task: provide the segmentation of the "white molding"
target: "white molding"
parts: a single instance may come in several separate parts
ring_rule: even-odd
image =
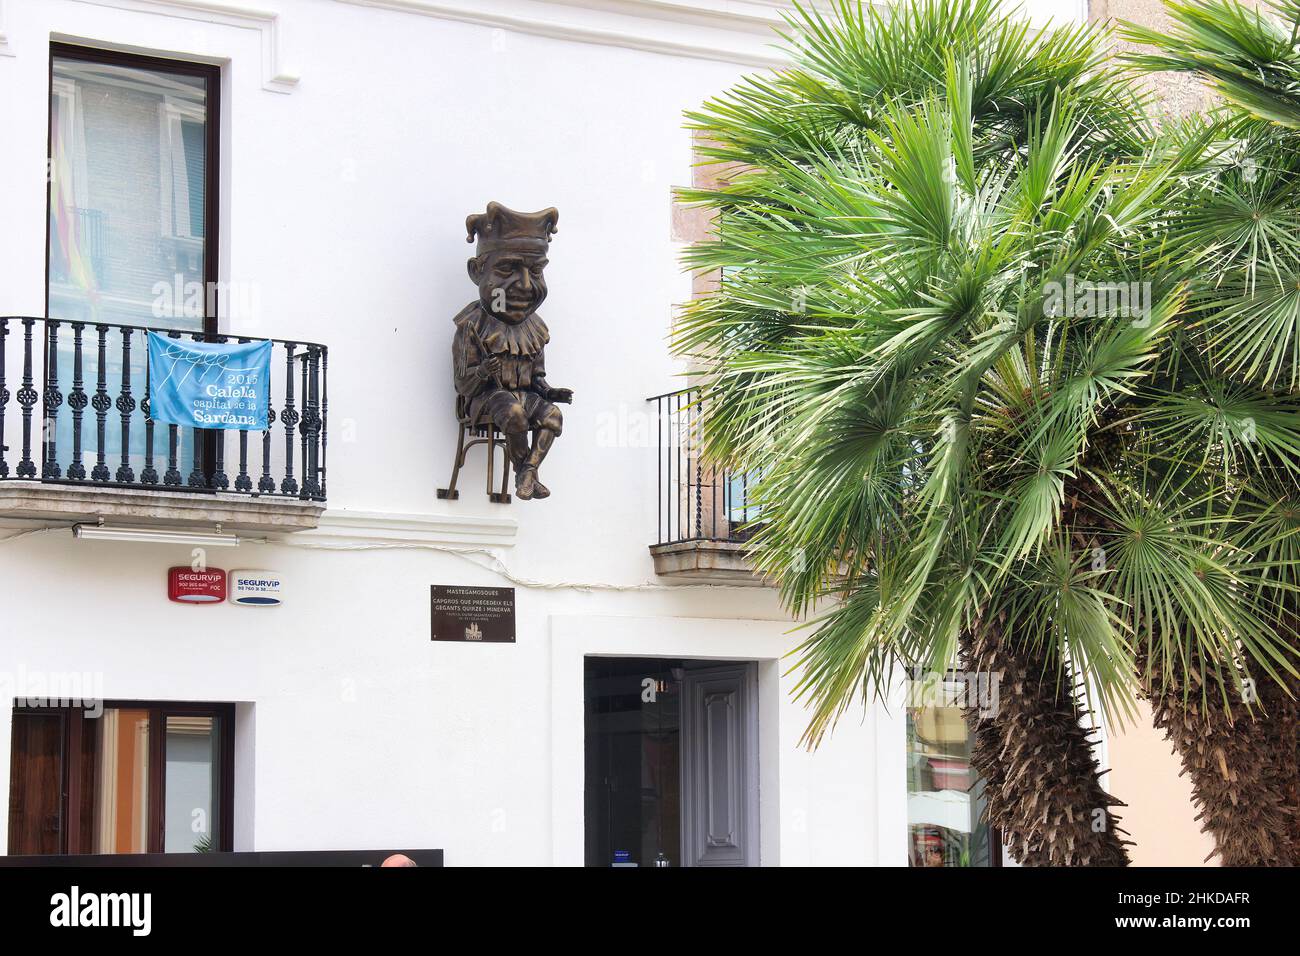
[[[244,29],[256,30],[259,34],[262,63],[262,85],[265,90],[278,93],[290,93],[296,89],[300,80],[299,74],[285,67],[281,57],[281,20],[278,11],[217,0],[75,0],[77,2],[114,9],[187,19]],[[0,53],[4,52],[5,41],[3,11],[4,0],[0,0]]]
[[[510,3],[481,0],[335,0],[348,5],[370,7],[496,28],[536,36],[767,68],[786,66],[789,60],[772,46],[778,39],[771,29],[782,22],[776,7],[753,0],[543,0],[516,0]]]
[[[789,0],[539,0],[550,5],[584,8],[687,23],[705,23],[726,29],[745,30],[765,35],[775,26],[783,23],[780,11],[791,7]]]
[[[0,56],[16,56],[10,44],[6,24],[7,23],[6,12],[7,0],[0,0]]]
[[[507,517],[448,514],[419,514],[360,511],[330,508],[322,515],[317,528],[290,534],[286,543],[317,543],[331,547],[421,547],[432,546],[453,548],[512,547],[515,543],[518,526],[516,519]]]

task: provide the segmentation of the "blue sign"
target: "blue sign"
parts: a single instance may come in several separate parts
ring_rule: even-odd
[[[148,336],[149,388],[150,416],[156,422],[197,428],[259,431],[267,429],[272,342],[267,341],[238,344],[185,342],[151,331]]]

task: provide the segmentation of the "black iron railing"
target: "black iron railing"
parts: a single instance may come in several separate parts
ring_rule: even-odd
[[[163,329],[170,338],[222,342],[273,342],[268,428],[259,435],[245,431],[204,430],[157,424],[149,417],[146,326],[26,317],[0,317],[0,480],[37,480],[62,484],[273,496],[325,501],[328,405],[328,349],[317,343]]]
[[[657,544],[668,544],[692,540],[743,541],[752,535],[758,524],[759,509],[752,500],[752,480],[748,473],[715,466],[705,461],[701,455],[700,430],[704,412],[703,401],[696,389],[685,389],[649,398],[647,402],[653,403],[657,438]]]

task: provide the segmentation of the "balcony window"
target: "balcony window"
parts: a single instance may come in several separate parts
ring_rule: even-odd
[[[219,72],[216,67],[55,44],[52,53],[50,102],[49,263],[48,314],[51,318],[215,331],[215,315],[208,314],[206,288],[216,280],[214,238],[209,231],[215,220],[216,116]],[[190,303],[201,308],[177,308],[174,292],[187,287],[205,290]]]
[[[9,832],[10,855],[71,853],[124,854],[154,852],[186,853],[231,850],[231,806],[234,712],[230,705],[116,703],[102,706],[102,713],[83,708],[19,707],[13,714]]]
[[[215,113],[217,68],[55,45],[51,66],[48,280],[48,316],[57,319],[128,324],[205,332],[216,331],[215,299],[209,304],[208,289],[215,289],[215,256],[209,258],[208,206],[216,198],[207,173],[216,169],[216,138],[208,122],[209,105]],[[114,348],[105,353],[106,379],[120,382],[124,357],[132,377],[143,383],[145,357],[143,331],[130,355]],[[61,334],[54,342],[59,377],[70,382],[75,369],[74,347],[69,335]],[[145,468],[143,427],[129,435],[128,457],[135,473]],[[66,415],[58,424],[55,447],[72,448],[72,420]],[[178,456],[183,462],[192,459],[193,432],[178,434]],[[106,437],[109,458],[121,456],[121,434],[110,430]],[[88,356],[82,373],[97,374],[97,357]]]

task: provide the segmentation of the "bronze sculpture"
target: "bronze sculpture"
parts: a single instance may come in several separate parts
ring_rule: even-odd
[[[523,500],[549,497],[550,491],[538,479],[538,469],[562,429],[562,416],[555,404],[572,402],[572,389],[551,387],[546,380],[544,350],[550,331],[536,311],[547,295],[544,273],[551,236],[557,231],[558,211],[552,207],[535,213],[520,213],[490,201],[485,213],[471,215],[466,219],[467,242],[478,240],[476,255],[467,261],[469,277],[479,286],[479,297],[455,317],[456,332],[453,343],[454,382],[466,417],[472,423],[488,419],[505,437],[506,452],[515,469],[516,495]]]

